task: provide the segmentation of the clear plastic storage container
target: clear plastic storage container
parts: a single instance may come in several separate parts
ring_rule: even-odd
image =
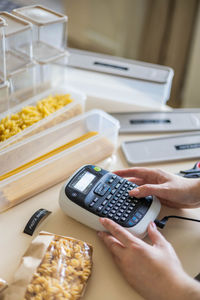
[[[17,204],[34,195],[65,179],[69,176],[78,168],[85,164],[94,164],[104,159],[112,154],[116,147],[119,127],[119,122],[111,116],[100,110],[94,110],[57,125],[6,149],[0,151],[0,161],[1,165],[0,176],[0,212]]]
[[[6,72],[5,57],[5,28],[6,24],[4,20],[1,17],[0,19],[0,86],[4,84],[6,80]]]
[[[32,25],[26,21],[14,15],[7,12],[0,12],[0,16],[6,21],[7,25],[5,28],[5,48],[6,70],[6,75],[7,77],[13,72],[23,68],[26,64],[31,62],[32,58]],[[0,64],[0,73],[2,67]]]
[[[0,150],[10,145],[18,142],[26,138],[44,130],[57,124],[67,120],[77,115],[81,114],[84,110],[86,97],[85,94],[67,87],[61,87],[57,86],[57,87],[50,89],[38,94],[31,98],[18,104],[1,114],[0,127],[2,123],[4,128],[11,131],[5,133],[2,131],[0,135]],[[29,106],[34,106],[35,108],[38,102],[51,96],[55,99],[56,95],[68,95],[71,100],[66,102],[68,104],[64,106],[52,113],[46,112],[47,108],[39,107],[39,112],[44,112],[45,117],[35,122],[35,118],[39,119],[38,118],[35,113],[36,112],[27,112],[27,107],[29,111],[30,111]],[[28,122],[27,127],[23,125],[23,129],[19,132],[12,136],[12,132],[18,131],[18,124],[25,125],[21,123],[21,119],[16,121],[17,117],[12,115],[18,114],[16,113],[20,113],[20,117],[24,120],[29,119],[23,122]],[[5,139],[5,134],[11,137]],[[17,126],[14,125],[17,121]],[[9,122],[13,120],[15,122]],[[18,78],[16,76],[16,81]],[[53,104],[55,108],[55,103]]]
[[[9,84],[10,83],[6,82],[0,86],[0,113],[7,111],[9,108],[8,92],[9,90]]]
[[[34,96],[43,91],[48,89],[52,87],[51,83],[52,77],[51,73],[52,71],[49,65],[42,65],[34,63],[31,63],[20,69],[18,71],[12,72],[8,78],[8,80],[10,84],[10,91],[9,95],[10,103],[10,108]]]
[[[33,6],[28,6],[20,8],[13,10],[14,14],[32,23],[33,27],[33,55],[36,60],[40,62],[45,62],[52,58],[53,58],[66,51],[67,41],[67,35],[66,31],[67,23],[67,16],[46,8],[40,5],[35,5]]]

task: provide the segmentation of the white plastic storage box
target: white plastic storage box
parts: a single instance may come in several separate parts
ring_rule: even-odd
[[[111,116],[100,110],[94,110],[57,125],[23,141],[17,145],[13,145],[7,149],[0,151],[0,161],[1,165],[0,176],[0,212],[13,206],[61,181],[65,180],[70,175],[78,168],[85,164],[94,164],[104,159],[112,154],[116,147],[119,127],[119,122]]]
[[[20,8],[13,10],[13,13],[18,16],[23,18],[28,21],[32,23],[33,27],[33,55],[36,60],[40,62],[44,62],[62,53],[66,50],[67,42],[67,35],[66,30],[68,17],[64,15],[56,12],[52,10],[46,8],[40,5],[36,5],[34,6],[28,6]]]
[[[6,82],[0,86],[0,113],[5,112],[3,111],[8,111],[9,107],[8,91],[9,87],[9,83],[7,82]],[[1,129],[0,131],[0,136],[1,134]]]
[[[14,15],[7,12],[0,12],[0,16],[6,21],[7,25],[5,28],[5,48],[6,70],[6,75],[9,76],[13,72],[23,67],[32,60],[32,25],[26,21]],[[2,73],[2,65],[0,65],[0,70]]]
[[[86,98],[85,94],[73,89],[66,87],[57,87],[55,88],[49,89],[25,101],[24,101],[5,112],[1,114],[0,126],[2,123],[4,128],[10,130],[10,132],[17,131],[15,124],[21,124],[21,119],[23,118],[23,120],[27,119],[27,127],[14,135],[10,137],[5,139],[5,134],[1,133],[0,138],[0,150],[14,143],[16,143],[26,138],[64,121],[69,119],[84,112],[85,102]],[[50,96],[54,98],[58,95],[63,95],[71,99],[68,104],[59,109],[40,120],[35,122],[34,118],[38,119],[34,112],[30,112],[31,108],[28,106],[37,106],[38,102],[44,99],[49,99]],[[12,116],[20,112],[20,120],[17,120],[17,123],[15,122],[16,116]],[[47,109],[47,108],[43,107],[38,110],[43,111]],[[14,126],[10,124],[13,119]],[[11,133],[6,133],[8,137]],[[27,110],[29,111],[27,116]],[[24,121],[22,124],[25,124]],[[55,105],[55,103],[51,105]]]
[[[5,28],[6,24],[4,20],[1,17],[0,19],[0,86],[4,84],[6,80],[6,76],[5,69],[6,71],[5,58]]]

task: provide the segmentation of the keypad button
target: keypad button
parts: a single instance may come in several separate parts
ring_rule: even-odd
[[[124,216],[126,218],[130,215],[126,213],[122,216]]]
[[[114,210],[113,208],[111,211],[112,214],[115,214],[116,212],[115,208]]]
[[[125,216],[124,218],[123,216],[120,220],[123,222],[126,220]]]
[[[113,176],[112,174],[112,178],[115,179],[117,178],[117,175],[114,174]]]
[[[117,202],[116,205],[118,207],[122,206],[121,205],[121,203]]]
[[[107,204],[108,200],[104,200],[102,204],[104,206]]]
[[[102,214],[105,215],[107,215],[108,211],[109,210],[104,209],[106,210],[103,210]]]
[[[117,190],[120,186],[120,183],[118,183],[115,187]]]
[[[116,200],[113,199],[112,201],[111,199],[111,203],[114,204],[116,203]]]
[[[116,215],[120,217],[122,214],[119,212],[118,211]]]
[[[134,216],[134,218],[133,216],[131,220],[135,223],[137,223],[138,219]]]
[[[136,211],[135,216],[140,219],[144,216],[140,213],[138,212],[137,212]]]
[[[103,209],[103,206],[99,206],[97,209],[98,213],[99,212]]]
[[[116,221],[120,220],[119,219],[119,217],[118,216],[114,216],[113,220],[114,219]]]
[[[94,204],[95,203],[100,199],[97,197],[95,197],[93,200]]]
[[[121,204],[124,202],[121,198],[119,201],[120,205]]]
[[[112,191],[111,189],[111,194],[113,194],[118,190],[114,189]]]
[[[108,217],[112,218],[113,217],[113,213],[109,213],[108,216]]]
[[[111,199],[112,195],[113,194],[108,194],[110,195],[107,195],[106,199],[109,199],[107,200]]]
[[[95,203],[93,202],[92,202],[88,205],[91,207],[93,207]]]
[[[113,204],[109,203],[108,205],[109,207],[113,207]]]

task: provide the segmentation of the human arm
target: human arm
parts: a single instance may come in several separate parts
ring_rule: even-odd
[[[158,197],[161,202],[166,205],[176,208],[193,208],[200,207],[200,179],[190,179],[181,177],[158,169],[139,167],[135,167],[133,168],[115,171],[115,175],[116,174],[122,177],[125,177],[129,180],[135,183],[140,186],[130,191],[130,195],[135,197],[140,198],[150,195],[154,195]]]
[[[133,235],[116,223],[108,219],[101,218],[100,222],[110,234],[105,232],[99,232],[99,235],[111,252],[116,263],[131,286],[142,296],[147,300],[153,300],[157,299],[162,300],[195,300],[200,299],[200,284],[188,276],[183,269],[179,260],[172,246],[166,240],[156,228],[155,223],[150,223],[148,230],[148,234],[152,244],[151,246]]]

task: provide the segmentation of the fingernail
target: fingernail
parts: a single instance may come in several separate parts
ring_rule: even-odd
[[[100,218],[99,220],[101,221],[99,222],[103,224],[105,220],[104,218]]]
[[[152,221],[151,220],[150,225],[153,230],[157,230],[156,224]]]
[[[103,234],[104,233],[100,231],[96,234],[101,238],[102,238]]]

